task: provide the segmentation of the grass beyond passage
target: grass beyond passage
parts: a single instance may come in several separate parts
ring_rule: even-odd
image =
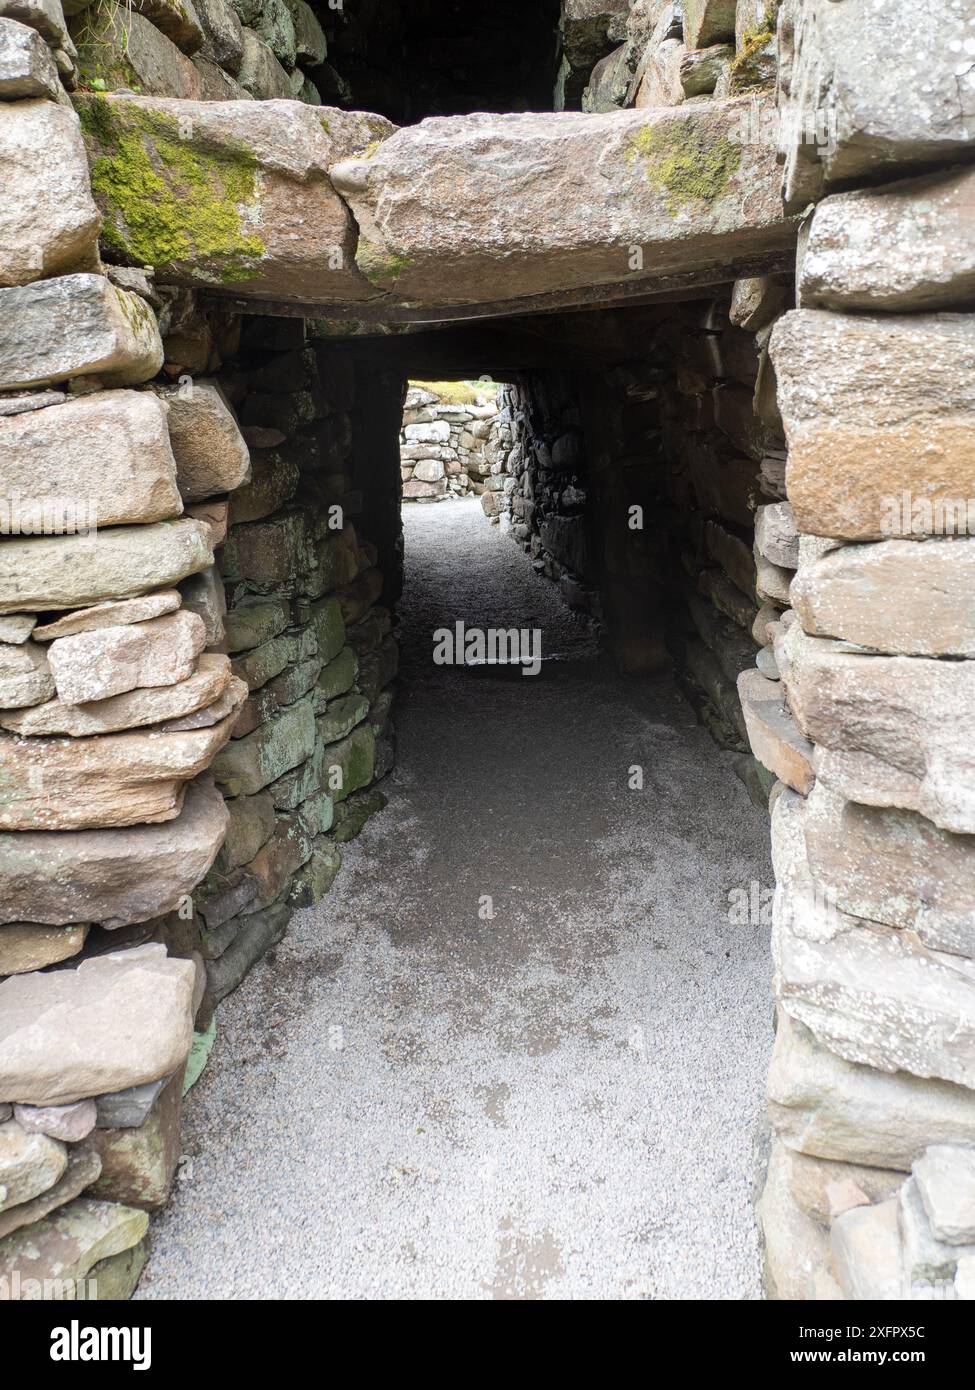
[[[490,381],[428,381],[410,380],[410,386],[437,394],[445,404],[459,405],[466,404],[480,404],[493,400],[497,392],[497,383]]]

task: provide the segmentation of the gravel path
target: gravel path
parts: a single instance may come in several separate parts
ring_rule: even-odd
[[[297,915],[285,940],[220,1009],[212,1063],[186,1103],[182,1175],[171,1207],[154,1222],[154,1250],[139,1296],[157,1298],[758,1298],[761,1287],[750,1187],[772,1031],[767,930],[728,923],[728,890],[771,880],[766,822],[668,680],[621,679],[519,550],[485,522],[476,501],[406,508],[408,576],[402,623],[404,681],[397,716],[399,766],[385,784],[391,804],[346,851],[345,866],[326,901]],[[433,666],[431,629],[459,618],[492,626],[541,626],[546,663],[540,676]],[[631,764],[645,767],[644,790],[627,789]],[[493,920],[478,917],[483,895],[493,899]]]

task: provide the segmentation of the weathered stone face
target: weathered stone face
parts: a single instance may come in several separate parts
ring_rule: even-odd
[[[148,725],[160,725],[169,732],[172,721],[184,720],[212,708],[221,719],[238,707],[247,688],[233,677],[228,657],[220,654],[204,652],[200,657],[192,675],[174,685],[132,690],[109,698],[79,705],[55,698],[26,710],[0,711],[0,726],[20,735],[66,735],[78,737],[112,733]]]
[[[740,673],[737,684],[745,722],[753,755],[782,781],[803,795],[808,794],[815,780],[812,764],[813,747],[796,728],[784,704],[780,683],[765,678],[760,671],[753,669]]]
[[[52,1187],[63,1174],[67,1161],[63,1145],[41,1134],[31,1133],[13,1119],[0,1125],[0,1212],[32,1199]]]
[[[204,523],[189,518],[155,524],[109,528],[90,535],[65,535],[4,541],[0,549],[0,613],[36,612],[77,607],[141,594],[146,590],[171,584],[213,563],[210,528]]]
[[[772,149],[740,138],[744,104],[723,102],[667,111],[582,115],[571,113],[433,118],[395,134],[370,157],[333,165],[332,181],[351,206],[360,229],[358,265],[377,288],[413,303],[462,304],[515,299],[599,284],[632,283],[740,257],[782,251],[794,241],[794,227],[782,215]],[[643,268],[635,272],[630,265],[634,246],[643,249]]]
[[[387,136],[395,128],[383,118],[289,101],[190,102],[151,98],[85,96],[76,99],[91,163],[93,192],[105,220],[104,239],[126,262],[154,265],[159,282],[241,289],[249,296],[324,302],[363,299],[373,292],[356,268],[354,228],[349,213],[329,182],[328,166]],[[152,198],[139,198],[133,187],[137,176],[151,185]]]
[[[55,99],[60,89],[57,68],[48,48],[38,32],[33,28],[9,18],[0,19],[0,100],[10,101],[44,97]]]
[[[931,1142],[972,1144],[975,1139],[975,1092],[966,1087],[935,1080],[924,1080],[902,1071],[889,1073],[846,1061],[818,1043],[807,1029],[780,1011],[768,1087],[771,1119],[776,1133],[791,1147],[815,1156],[906,1172]]]
[[[893,806],[920,812],[942,829],[964,834],[975,833],[975,746],[969,729],[975,708],[975,667],[973,663],[857,653],[843,650],[839,643],[808,637],[794,623],[783,642],[787,670],[782,671],[790,706],[799,728],[815,743],[814,768],[818,776],[848,799],[875,806]]]
[[[88,924],[74,924],[64,927],[53,927],[27,923],[9,923],[0,927],[0,976],[28,973],[70,958],[82,951],[89,929]]]
[[[193,380],[191,391],[181,387],[157,388],[157,393],[168,407],[168,428],[175,461],[179,491],[185,500],[191,501],[234,490],[247,481],[250,475],[249,451],[238,426],[236,417],[221,387],[215,381]]]
[[[907,0],[891,0],[885,5],[883,23],[878,24],[869,0],[787,0],[779,21],[780,83],[786,100],[782,130],[787,202],[797,210],[844,181],[863,181],[882,172],[897,173],[928,164],[950,162],[975,138],[975,76],[959,58],[971,37],[970,18],[965,4],[942,4],[920,23],[916,7]]]
[[[975,537],[951,539],[897,540],[836,548],[805,561],[791,587],[791,601],[805,631],[812,636],[838,638],[887,653],[922,656],[975,657]]]
[[[43,1219],[7,1238],[0,1247],[0,1278],[9,1281],[15,1271],[24,1285],[28,1280],[56,1280],[69,1287],[69,1281],[81,1281],[100,1262],[110,1263],[112,1258],[130,1250],[142,1240],[148,1225],[146,1213],[124,1205],[79,1198],[62,1206]],[[119,1297],[131,1296],[131,1282]],[[106,1281],[101,1281],[98,1288],[103,1291]]]
[[[36,641],[49,642],[62,637],[130,623],[140,623],[176,610],[181,606],[179,590],[169,589],[127,600],[110,601],[64,615],[53,622],[33,628],[33,636]]]
[[[903,1071],[971,1086],[975,1080],[975,981],[953,957],[940,956],[915,944],[910,935],[846,916],[831,903],[815,897],[804,840],[805,799],[787,791],[777,798],[772,815],[777,890],[772,939],[776,995],[785,1011],[810,1029],[821,1042],[844,1058],[890,1072]]]
[[[192,1040],[192,999],[195,970],[192,962],[167,958],[163,946],[150,945],[88,959],[76,968],[12,977],[0,985],[2,1054],[0,1065],[0,1093],[12,1101],[37,1105],[60,1105],[168,1075],[184,1063]]]
[[[0,707],[13,708],[34,706],[54,695],[54,682],[44,650],[32,642],[13,645],[0,644]]]
[[[0,391],[44,385],[74,377],[96,374],[103,385],[132,385],[151,379],[163,364],[163,350],[156,320],[148,305],[136,295],[114,287],[107,278],[92,274],[72,274],[0,291]]]
[[[66,703],[77,704],[101,700],[139,687],[172,686],[191,676],[206,639],[205,625],[198,616],[185,609],[143,622],[103,628],[57,639],[47,649],[59,699]]]
[[[84,148],[75,117],[67,107],[45,100],[6,102],[0,108],[0,161],[4,169],[4,195],[0,209],[0,286],[15,286],[70,270],[94,268],[97,264],[98,213],[91,196]]]
[[[887,310],[899,313],[947,308],[970,303],[975,295],[975,257],[970,232],[975,193],[975,171],[963,166],[891,184],[834,195],[817,204],[799,261],[798,296],[799,307],[844,310]]]
[[[190,785],[178,817],[160,825],[144,825],[131,828],[35,834],[0,834],[0,882],[3,886],[3,916],[11,920],[52,924],[93,921],[108,929],[148,920],[175,910],[208,871],[222,843],[229,820],[225,802],[205,775]]]
[[[905,494],[941,511],[975,495],[975,376],[971,369],[975,343],[975,315],[919,316],[838,315],[816,310],[798,310],[785,315],[775,325],[769,346],[779,382],[778,401],[788,441],[788,492],[799,531],[854,540],[931,533],[934,524],[911,526],[911,505],[901,506]]]
[[[847,800],[820,783],[810,792],[805,820],[805,841],[812,877],[844,913],[916,932],[921,942],[930,948],[975,958],[975,856],[970,838],[939,830],[932,822],[911,811],[861,805]]]
[[[185,784],[208,767],[215,754],[230,737],[239,706],[220,722],[198,730],[155,734],[151,739],[138,732],[72,739],[0,737],[0,772],[8,793],[0,810],[0,828],[7,830],[77,830],[171,821],[180,813]]]
[[[7,498],[17,497],[21,516],[42,508],[45,496],[76,500],[83,505],[83,522],[106,526],[126,522],[153,522],[178,516],[182,510],[164,409],[148,392],[110,391],[0,420],[0,494]]]

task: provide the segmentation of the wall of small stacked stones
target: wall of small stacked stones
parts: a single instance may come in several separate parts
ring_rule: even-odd
[[[411,385],[406,395],[400,437],[400,459],[403,500],[409,502],[436,502],[473,493],[480,496],[486,489],[493,469],[489,443],[499,407],[493,402],[450,403],[431,390]]]

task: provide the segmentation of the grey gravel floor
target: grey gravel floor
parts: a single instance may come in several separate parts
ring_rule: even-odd
[[[758,1298],[761,1289],[751,1187],[772,1030],[767,931],[728,923],[728,890],[771,880],[766,822],[668,680],[621,679],[518,549],[484,521],[477,502],[406,508],[407,576],[398,766],[385,785],[391,804],[346,851],[344,871],[322,905],[297,914],[287,938],[222,1007],[212,1062],[186,1103],[181,1177],[171,1207],[154,1221],[153,1251],[139,1296],[155,1298]],[[541,626],[547,663],[538,678],[433,666],[431,630],[458,618],[490,626]],[[631,764],[645,767],[644,791],[626,788]],[[493,920],[478,917],[483,895],[493,898]]]

